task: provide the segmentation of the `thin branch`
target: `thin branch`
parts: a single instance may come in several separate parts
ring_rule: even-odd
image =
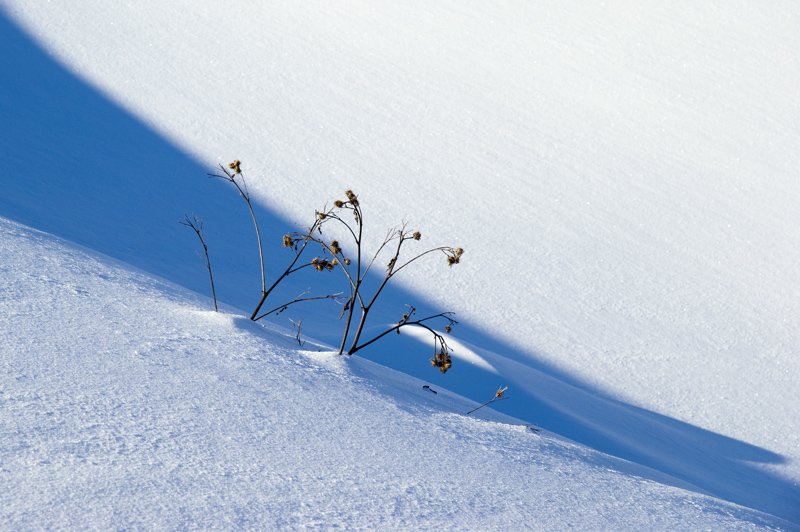
[[[250,198],[245,179],[240,168],[240,162],[236,160],[228,166],[233,172],[230,171],[220,164],[220,169],[222,169],[224,176],[216,174],[208,174],[209,177],[217,177],[230,182],[235,186],[240,195],[246,202],[255,226],[258,244],[261,269],[262,283],[262,293],[266,292],[266,286],[263,248],[259,228]],[[244,191],[235,178],[236,174],[241,175]]]
[[[185,215],[184,221],[178,222],[183,225],[192,228],[197,235],[203,247],[205,255],[205,258],[196,252],[206,266],[209,273],[210,281],[212,292],[212,296],[214,303],[215,312],[218,312],[218,309],[213,278],[208,251],[203,232],[202,221],[194,212],[191,220],[186,213]]]
[[[346,299],[340,295],[342,294],[328,294],[330,295],[308,297],[306,298],[298,298],[277,307],[258,316],[254,321],[256,321],[270,314],[275,313],[279,314],[285,310],[291,305],[301,302],[316,300],[329,299],[337,300]]]
[[[384,240],[384,241],[373,256],[372,260],[370,262],[367,266],[363,274],[362,278],[365,278],[368,272],[372,266],[374,262],[383,249],[392,241],[398,238],[401,240],[399,244],[402,244],[403,238],[402,230],[390,229],[387,233],[387,235]],[[403,228],[406,226],[404,224]],[[399,251],[399,245],[398,248]]]
[[[296,322],[290,319],[290,321],[293,325],[293,329],[297,330],[296,334],[296,338],[300,347],[304,347],[303,346],[305,342],[301,341],[302,323],[306,317],[302,317]]]
[[[302,239],[303,243],[299,250],[295,244],[295,252],[296,254],[294,259],[287,268],[282,275],[277,278],[270,288],[262,291],[262,297],[251,315],[250,319],[256,321],[268,313],[256,317],[263,304],[274,288],[286,277],[304,266],[294,269],[293,268],[311,238],[311,236],[318,226],[320,220],[315,220],[314,224],[309,229],[307,234]]]
[[[357,345],[364,328],[368,314],[379,295],[392,275],[392,270],[395,263],[400,252],[404,239],[401,233],[396,251],[394,256],[390,261],[387,273],[382,282],[373,295],[370,301],[367,305],[362,305],[362,314],[350,349],[347,354],[352,354],[359,349]]]
[[[448,256],[453,256],[456,252],[455,248],[444,246],[441,247],[433,248],[426,251],[412,258],[394,270],[393,274],[399,273],[399,271],[418,259],[428,254],[433,252],[440,251],[444,252]]]
[[[358,346],[347,353],[351,355],[364,348],[394,331],[399,331],[402,327],[409,326],[417,326],[426,329],[437,338],[440,343],[444,343],[443,336],[422,322],[441,317],[448,319],[451,325],[458,323],[447,316],[454,314],[450,312],[445,312],[414,321],[402,321],[368,341]]]
[[[503,400],[505,399],[504,394],[508,387],[502,387],[504,388],[499,388],[495,395],[492,399],[470,411],[465,415],[468,415],[481,408],[496,401]]]

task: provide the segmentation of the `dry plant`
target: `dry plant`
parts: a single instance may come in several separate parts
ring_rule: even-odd
[[[258,224],[252,205],[249,193],[239,160],[235,160],[226,167],[220,165],[223,174],[207,174],[211,178],[216,177],[232,183],[239,194],[246,202],[254,223],[258,243],[259,255],[261,264],[262,294],[260,299],[250,317],[251,320],[256,321],[269,314],[282,312],[289,306],[296,303],[313,300],[328,299],[338,300],[344,298],[339,294],[332,294],[310,297],[304,297],[308,289],[293,300],[282,304],[266,312],[258,314],[268,297],[278,284],[292,273],[309,266],[313,266],[320,270],[319,259],[295,267],[309,240],[308,236],[318,228],[319,219],[309,228],[309,235],[302,239],[302,245],[285,237],[282,244],[286,247],[292,247],[295,252],[295,258],[286,269],[274,282],[268,289],[266,285],[266,281],[263,246]]]
[[[256,321],[269,314],[283,312],[290,305],[305,301],[331,299],[345,302],[339,318],[346,318],[338,354],[343,354],[348,343],[347,354],[352,355],[394,331],[399,334],[402,327],[411,326],[423,328],[432,334],[434,339],[434,354],[430,364],[444,373],[451,367],[452,363],[445,337],[429,324],[434,320],[445,321],[444,332],[448,334],[456,323],[451,312],[445,312],[414,320],[416,309],[407,305],[409,310],[395,325],[366,341],[361,340],[369,313],[390,279],[412,263],[427,255],[438,252],[443,253],[449,266],[459,264],[464,249],[445,246],[436,247],[419,252],[408,258],[403,258],[400,253],[408,242],[419,242],[423,235],[418,231],[411,231],[406,223],[390,230],[371,258],[367,257],[363,248],[364,216],[357,196],[350,189],[345,192],[346,200],[336,200],[331,208],[316,212],[313,223],[304,232],[294,232],[283,236],[283,246],[292,249],[295,256],[283,273],[267,288],[261,235],[240,162],[236,160],[227,167],[220,165],[223,174],[207,174],[231,183],[247,204],[255,227],[261,264],[262,291],[260,299],[249,319]],[[263,305],[276,286],[293,273],[309,267],[321,272],[341,270],[347,280],[349,295],[343,296],[342,292],[320,296],[306,297],[307,290],[291,301],[259,314]],[[322,226],[331,222],[340,225],[353,244],[354,254],[348,254],[337,240],[323,239]],[[365,294],[365,280],[379,257],[388,258],[383,276],[377,288],[370,294]],[[323,253],[309,261],[299,261],[309,243],[320,244]],[[194,228],[204,245],[201,228],[196,228],[187,217],[187,225]],[[300,325],[299,321],[296,325],[299,341]],[[206,264],[210,272],[210,264],[206,258]]]
[[[470,414],[477,410],[494,402],[505,399],[504,394],[508,387],[500,387],[497,391],[492,399],[470,411],[466,415]],[[536,430],[535,428],[531,430]]]
[[[347,200],[336,200],[332,208],[316,214],[316,231],[312,229],[303,236],[304,243],[310,240],[320,244],[333,258],[331,264],[339,264],[348,281],[350,293],[341,315],[347,315],[339,353],[344,353],[353,323],[356,307],[361,311],[347,353],[351,355],[393,331],[397,331],[406,326],[416,326],[424,328],[434,335],[435,354],[430,363],[444,373],[451,367],[452,363],[444,336],[437,332],[425,322],[439,318],[446,320],[445,332],[449,333],[455,323],[450,312],[442,313],[415,320],[410,319],[416,310],[412,308],[396,325],[367,341],[361,343],[361,337],[369,314],[388,281],[406,267],[426,255],[437,252],[443,253],[449,266],[458,264],[464,251],[460,248],[445,246],[436,247],[420,252],[408,259],[400,259],[404,244],[410,241],[419,242],[423,235],[418,231],[410,231],[406,223],[389,231],[375,253],[367,260],[363,247],[364,219],[362,208],[357,196],[350,189],[344,193]],[[342,225],[354,244],[355,252],[352,257],[347,254],[337,240],[328,241],[323,238],[321,225],[332,221]],[[363,294],[364,280],[384,250],[389,257],[382,280],[376,290],[370,295]],[[345,213],[352,215],[352,221],[347,217]],[[291,239],[300,235],[284,237]]]
[[[263,247],[259,229],[244,176],[241,171],[241,164],[239,160],[234,160],[227,169],[223,165],[219,165],[224,175],[214,174],[208,174],[209,178],[217,177],[233,184],[242,198],[246,201],[249,210],[254,223],[258,244],[259,254],[261,265],[262,293],[266,291],[266,284]],[[241,185],[236,178],[238,175],[241,180]]]
[[[209,273],[213,300],[214,302],[215,312],[218,312],[217,302],[216,298],[213,278],[208,251],[203,231],[202,223],[202,219],[193,213],[192,218],[185,214],[185,218],[180,223],[194,230],[198,237],[204,249],[204,256],[197,252],[196,252],[206,266]]]
[[[302,324],[305,318],[304,316],[297,321],[295,321],[290,318],[290,323],[291,321],[294,330],[296,330],[296,334],[295,337],[300,347],[304,347],[303,346],[305,342],[301,340],[302,328]]]

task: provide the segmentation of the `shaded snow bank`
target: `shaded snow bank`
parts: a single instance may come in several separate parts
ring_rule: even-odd
[[[3,373],[0,377],[0,528],[24,529],[138,527],[150,529],[272,528],[293,529],[343,527],[349,530],[452,530],[595,529],[747,530],[781,528],[774,518],[702,495],[646,479],[656,473],[528,428],[487,408],[479,417],[462,415],[475,404],[441,389],[435,394],[423,388],[422,382],[356,357],[343,359],[326,353],[297,351],[290,333],[253,324],[236,312],[209,313],[207,300],[168,282],[144,274],[121,263],[0,218],[0,324]]]

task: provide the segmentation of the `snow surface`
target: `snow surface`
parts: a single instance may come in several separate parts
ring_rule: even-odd
[[[777,529],[776,518],[665,484],[664,476],[547,434],[533,432],[524,423],[484,410],[465,416],[476,404],[442,389],[430,392],[421,381],[357,357],[299,350],[291,333],[265,329],[237,313],[209,311],[205,298],[116,261],[0,218],[0,242],[3,250],[1,315],[3,356],[0,434],[0,530],[51,529],[253,529],[440,530],[607,529],[736,530]]]
[[[99,444],[77,452],[106,464],[118,454],[109,432],[89,435],[74,410],[85,404],[108,424],[116,405],[142,404],[139,370],[95,355],[78,372],[53,362],[89,355],[80,344],[131,354],[130,345],[153,344],[153,355],[174,365],[202,352],[208,379],[257,345],[262,360],[295,362],[307,372],[337,375],[344,395],[362,384],[361,400],[399,442],[486,432],[537,441],[535,456],[586,479],[532,485],[501,460],[491,463],[520,494],[480,498],[480,486],[465,473],[488,459],[454,455],[453,477],[405,497],[421,507],[401,510],[385,528],[440,527],[487,529],[540,528],[703,528],[777,525],[728,503],[735,503],[800,525],[799,277],[800,247],[800,10],[791,2],[625,3],[529,2],[297,2],[286,5],[242,2],[39,3],[0,1],[0,116],[5,132],[0,138],[0,214],[147,271],[115,291],[104,283],[82,308],[76,272],[57,268],[39,279],[44,252],[11,239],[2,248],[5,283],[28,287],[4,296],[3,361],[74,376],[12,388],[10,368],[4,375],[3,392],[42,397],[43,411],[62,412],[72,436],[32,418],[8,437],[41,441],[29,451],[34,462],[51,461],[43,478],[4,465],[20,454],[3,445],[4,505],[14,523],[59,527],[91,506],[99,528],[114,513],[130,525],[174,527],[234,515],[236,505],[264,493],[230,481],[217,501],[190,496],[188,479],[171,484],[183,504],[161,509],[122,502],[137,492],[142,501],[161,498],[166,480],[142,467],[157,445],[182,446],[180,427],[191,412],[166,414],[170,402],[197,406],[187,451],[164,459],[186,479],[205,470],[193,453],[212,461],[214,444],[244,454],[270,451],[220,442],[211,430],[214,412],[250,424],[252,415],[227,404],[253,405],[252,394],[225,384],[225,398],[208,385],[189,392],[184,385],[204,378],[169,366],[169,387],[146,399],[155,416],[117,430],[128,447],[133,433],[145,436],[128,471],[136,486],[107,471],[91,479],[56,459],[59,445]],[[461,265],[451,270],[434,260],[403,272],[375,316],[374,329],[397,321],[407,302],[424,311],[457,311],[454,368],[443,377],[426,366],[431,350],[407,335],[364,352],[366,358],[482,403],[500,386],[509,386],[509,398],[493,408],[549,430],[542,435],[464,428],[474,420],[435,415],[399,389],[422,387],[359,358],[349,361],[299,354],[246,320],[260,290],[254,237],[244,204],[224,183],[204,179],[206,171],[240,158],[254,194],[273,275],[285,260],[279,237],[352,187],[363,202],[373,242],[403,218],[422,232],[424,245],[459,245],[467,249]],[[350,497],[364,508],[363,521],[308,475],[287,495],[296,505],[254,506],[239,524],[271,519],[275,526],[304,527],[330,503],[343,511],[326,523],[368,529],[401,484],[396,451],[372,458],[387,474],[366,483],[381,497]],[[225,316],[203,314],[208,288],[194,237],[177,223],[187,211],[203,216]],[[308,334],[328,344],[337,344],[336,310],[320,305],[296,310]],[[331,424],[370,417],[321,400],[318,423],[306,424],[305,439],[318,439]],[[105,387],[88,372],[93,365],[123,379],[103,400],[72,401],[70,387]],[[155,307],[117,315],[124,339],[115,340],[103,313],[141,293]],[[422,428],[414,433],[376,405],[386,397],[423,416],[405,420]],[[620,464],[609,454],[650,469],[617,469],[613,482],[584,463]],[[60,314],[23,293],[41,294],[50,284],[66,302]],[[250,367],[235,374],[262,390],[271,377]],[[73,256],[73,247],[41,236],[24,238]],[[429,494],[447,495],[456,509],[445,518]],[[76,268],[113,268],[110,260],[92,254]],[[289,297],[320,281],[304,278],[278,295]],[[660,484],[642,483],[637,477],[712,494],[717,501]],[[635,506],[607,482],[631,483]],[[159,311],[152,286],[171,295]],[[5,221],[6,233],[38,234]],[[304,497],[321,502],[313,510],[296,507]],[[291,372],[286,385],[299,387],[303,377]],[[292,401],[281,394],[281,407],[295,413]],[[552,432],[584,445],[571,448]],[[530,512],[511,509],[521,497]],[[284,420],[260,421],[273,430]],[[499,512],[510,526],[490,521]],[[12,317],[28,311],[36,322]],[[177,312],[175,300],[195,310]],[[672,513],[692,506],[692,516]]]

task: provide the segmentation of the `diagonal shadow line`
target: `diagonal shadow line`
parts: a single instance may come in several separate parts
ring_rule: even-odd
[[[209,291],[207,274],[196,255],[196,238],[178,223],[186,212],[204,216],[219,300],[246,310],[252,308],[260,295],[260,273],[251,221],[241,199],[223,183],[203,180],[209,170],[55,61],[0,11],[0,124],[0,215],[83,245],[206,295]],[[406,337],[383,341],[363,356],[481,402],[488,390],[512,383],[513,399],[497,407],[504,413],[539,424],[544,428],[601,451],[670,475],[717,497],[800,524],[800,487],[751,464],[785,462],[783,456],[613,399],[578,379],[537,359],[536,353],[519,353],[500,338],[462,322],[457,337],[470,344],[497,369],[497,374],[467,363],[457,364],[445,377],[431,370],[417,343]],[[259,205],[255,205],[267,253],[268,275],[274,278],[279,268],[285,267],[287,255],[280,248],[280,237],[295,225]],[[408,301],[415,304],[421,315],[440,311],[418,303],[419,297],[394,287],[387,287],[381,307],[372,311],[377,323],[395,323]],[[305,323],[319,323],[311,335],[337,346],[338,323],[329,319],[331,308],[316,304],[300,311],[312,318]],[[319,277],[303,278],[300,285],[281,287],[274,300],[289,300],[308,285],[318,289],[326,283]]]

